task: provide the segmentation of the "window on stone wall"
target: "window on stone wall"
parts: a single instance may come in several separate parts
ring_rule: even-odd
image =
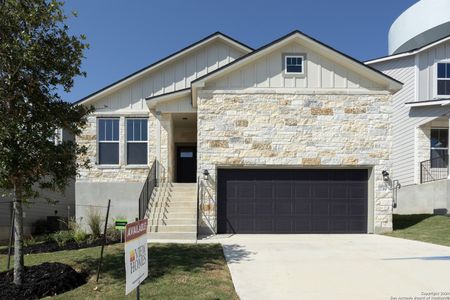
[[[448,128],[431,128],[431,140],[430,138],[431,145],[430,149],[431,149],[430,157],[431,161],[431,168],[446,168],[448,164]]]
[[[98,121],[98,163],[101,165],[115,165],[119,164],[119,118],[99,118]]]
[[[437,95],[439,96],[443,95],[446,96],[450,96],[450,63],[438,63],[437,66]]]
[[[147,125],[148,121],[147,119],[139,118],[128,118],[126,123],[127,129],[127,134],[126,138],[127,142],[127,164],[134,165],[143,165],[147,164],[148,152],[148,129]]]

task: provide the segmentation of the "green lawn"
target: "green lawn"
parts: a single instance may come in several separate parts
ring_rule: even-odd
[[[442,245],[450,247],[450,217],[445,216],[427,215],[394,215],[393,218],[394,231],[390,233],[385,233],[389,236],[420,241]]]
[[[158,244],[149,246],[149,276],[140,287],[141,299],[238,299],[232,283],[230,274],[223,255],[222,247],[217,244],[203,245]],[[95,276],[100,247],[68,251],[25,255],[25,265],[32,265],[44,262],[60,262],[68,264],[78,270],[88,271],[90,275],[88,283],[76,289],[56,297],[56,299],[135,299],[135,291],[125,297],[125,287],[123,249],[123,244],[117,244],[106,247],[102,274],[99,283],[95,283]],[[0,255],[0,270],[4,272],[6,264],[6,255]]]

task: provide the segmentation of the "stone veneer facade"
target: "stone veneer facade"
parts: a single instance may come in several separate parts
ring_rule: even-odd
[[[373,220],[375,232],[392,231],[392,194],[383,181],[382,170],[390,170],[391,134],[391,96],[385,93],[353,95],[342,94],[324,95],[305,95],[293,93],[275,93],[271,91],[245,92],[226,92],[202,90],[198,95],[198,173],[207,168],[210,174],[210,180],[206,184],[210,189],[207,193],[213,198],[203,202],[215,203],[216,171],[218,167],[283,167],[316,168],[322,167],[367,168],[372,170],[369,186],[369,199],[373,197]],[[215,207],[208,205],[215,215]],[[208,218],[209,227],[215,227]]]
[[[161,180],[167,179],[169,173],[168,171],[170,167],[169,160],[170,145],[169,140],[172,125],[169,114],[163,114],[159,116],[155,116],[154,112],[139,113],[122,115],[92,114],[88,119],[88,124],[79,137],[77,137],[77,143],[87,147],[87,155],[79,157],[80,163],[87,158],[90,162],[90,168],[80,168],[77,182],[144,182],[148,175],[149,169],[157,156],[157,140],[159,137],[161,141],[160,154],[160,164]],[[129,117],[143,117],[148,118],[148,167],[136,166],[130,166],[126,164],[126,157],[125,150],[126,146],[125,135],[125,120]],[[97,118],[120,118],[119,125],[119,164],[116,166],[100,166],[96,164],[97,158]],[[156,132],[160,130],[160,137]],[[158,128],[161,123],[161,130]]]

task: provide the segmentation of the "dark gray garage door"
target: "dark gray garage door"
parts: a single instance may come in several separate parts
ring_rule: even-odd
[[[333,169],[329,170],[317,169],[275,170],[242,170],[218,169],[218,233],[367,233],[368,181],[368,171],[357,169]]]

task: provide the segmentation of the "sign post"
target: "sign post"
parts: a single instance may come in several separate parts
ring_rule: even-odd
[[[127,295],[137,287],[137,299],[139,299],[139,286],[141,282],[143,282],[148,275],[148,256],[147,233],[147,219],[143,219],[126,225],[125,232],[125,242],[124,246],[125,250],[126,286],[125,294]]]
[[[122,240],[123,235],[123,231],[124,231],[128,222],[127,221],[127,220],[122,219],[119,219],[115,220],[115,229],[119,230],[121,235],[120,241],[122,244],[123,238]]]

